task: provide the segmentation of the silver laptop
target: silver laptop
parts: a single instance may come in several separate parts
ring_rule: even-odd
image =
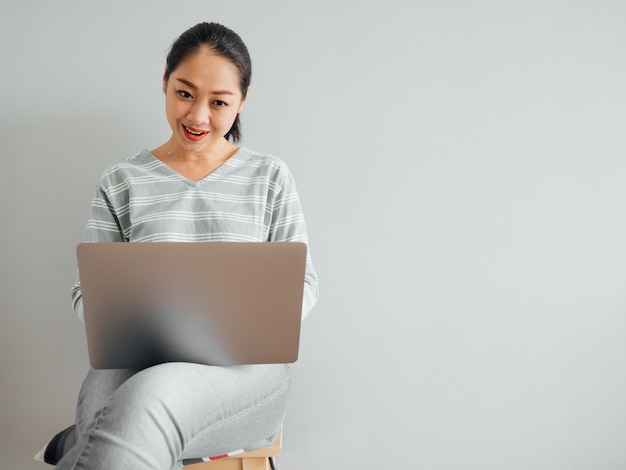
[[[192,362],[219,366],[270,363],[294,363],[298,356],[306,254],[306,244],[296,242],[246,243],[237,242],[144,243],[80,243],[77,248],[77,255],[90,364],[94,368],[143,368],[165,362]]]

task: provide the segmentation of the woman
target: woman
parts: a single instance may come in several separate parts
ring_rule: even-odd
[[[166,101],[166,115],[173,134],[163,145],[109,166],[102,176],[92,203],[85,239],[94,242],[211,241],[307,241],[305,224],[293,179],[282,160],[235,145],[241,137],[239,115],[246,103],[251,79],[251,62],[245,45],[236,33],[218,24],[200,23],[182,34],[173,44],[167,58],[163,84]],[[179,469],[185,459],[215,456],[241,449],[252,449],[267,445],[273,438],[286,414],[290,379],[289,366],[281,364],[217,367],[187,363],[167,363],[141,370],[90,370],[79,393],[76,421],[76,444],[69,449],[57,465],[58,469]],[[308,257],[305,280],[302,316],[306,316],[317,300],[317,276]],[[72,289],[73,307],[82,320],[81,290],[78,282]]]

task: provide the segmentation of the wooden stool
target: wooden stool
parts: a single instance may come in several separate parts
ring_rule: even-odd
[[[193,464],[185,466],[183,470],[271,470],[275,467],[269,461],[280,453],[282,448],[282,427],[272,445],[259,449],[215,460]]]

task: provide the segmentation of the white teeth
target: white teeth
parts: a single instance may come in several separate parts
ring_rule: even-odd
[[[194,131],[189,128],[185,126],[185,129],[190,133],[193,135],[198,136],[202,135],[206,132],[203,131],[199,131],[201,132]]]

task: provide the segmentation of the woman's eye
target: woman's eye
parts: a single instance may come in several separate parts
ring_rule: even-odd
[[[216,100],[212,103],[217,106],[219,106],[217,107],[227,106],[227,103],[221,100]]]
[[[177,90],[176,92],[180,97],[184,99],[188,99],[192,98],[192,95],[188,92],[184,90]]]

